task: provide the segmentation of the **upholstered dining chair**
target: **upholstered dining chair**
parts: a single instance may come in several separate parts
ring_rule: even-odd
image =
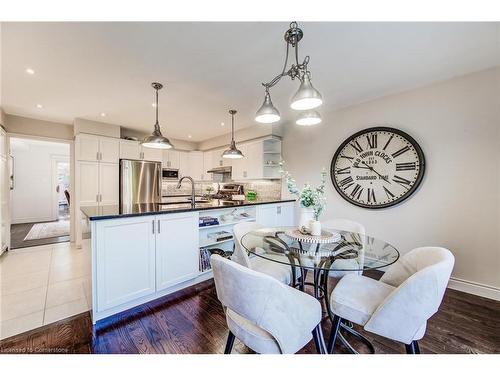
[[[347,236],[351,236],[353,238],[346,238],[350,241],[355,241],[359,243],[361,248],[356,258],[348,259],[336,259],[332,264],[328,276],[339,279],[347,274],[355,272],[361,276],[364,262],[365,234],[365,227],[360,223],[346,219],[335,219],[322,222],[322,226],[327,229],[335,229],[352,233]],[[358,269],[358,271],[348,271],[348,269]]]
[[[258,257],[259,256],[249,257],[241,242],[244,235],[252,231],[264,228],[262,225],[254,222],[244,222],[242,223],[238,223],[233,227],[233,231],[235,239],[235,247],[231,259],[243,266],[268,275],[271,276],[285,284],[289,285],[292,281],[292,274],[293,274],[291,266]],[[262,244],[259,239],[255,236],[255,248]],[[253,245],[249,241],[247,244]]]
[[[319,352],[325,350],[320,324],[322,316],[321,305],[314,297],[283,284],[271,276],[250,269],[230,260],[221,257],[213,254],[210,259],[213,271],[217,295],[224,308],[229,332],[224,354],[230,354],[234,343],[235,337],[255,352],[263,354],[285,354],[294,353],[303,348],[313,337]]]
[[[405,344],[407,353],[412,354],[420,353],[418,342],[425,334],[427,320],[437,312],[443,298],[454,264],[454,257],[450,251],[444,248],[436,247],[419,247],[402,256],[395,264],[391,265],[379,281],[353,273],[344,276],[338,283],[332,292],[330,299],[330,308],[334,315],[331,335],[328,346],[329,352],[333,353],[341,319],[345,319],[363,326],[365,330],[376,334]]]

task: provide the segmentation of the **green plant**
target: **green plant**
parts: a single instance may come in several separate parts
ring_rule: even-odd
[[[302,207],[307,208],[312,208],[314,211],[314,216],[315,220],[319,220],[319,218],[326,206],[325,185],[326,187],[326,170],[322,168],[320,185],[314,189],[309,183],[305,183],[301,191],[297,186],[296,181],[288,171],[283,168],[284,162],[280,162],[281,169],[280,171],[285,179],[287,184],[287,188],[289,192],[297,197]]]

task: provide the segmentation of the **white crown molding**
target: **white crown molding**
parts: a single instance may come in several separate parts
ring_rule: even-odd
[[[479,283],[452,277],[449,282],[448,287],[451,289],[458,290],[467,293],[495,300],[500,301],[500,288],[495,287]]]

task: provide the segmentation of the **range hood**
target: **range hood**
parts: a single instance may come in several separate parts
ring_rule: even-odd
[[[232,167],[230,166],[223,166],[219,167],[216,167],[211,169],[207,171],[207,173],[222,174],[231,174],[232,170]]]

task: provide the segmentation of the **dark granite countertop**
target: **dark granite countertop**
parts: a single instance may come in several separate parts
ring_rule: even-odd
[[[292,199],[284,200],[279,199],[275,200],[235,201],[225,201],[215,199],[205,203],[199,203],[193,208],[190,203],[158,204],[135,204],[131,206],[120,207],[119,205],[89,206],[81,207],[81,210],[88,219],[92,221],[128,217],[174,213],[209,210],[227,208],[235,208],[247,206],[289,202],[296,201]]]

